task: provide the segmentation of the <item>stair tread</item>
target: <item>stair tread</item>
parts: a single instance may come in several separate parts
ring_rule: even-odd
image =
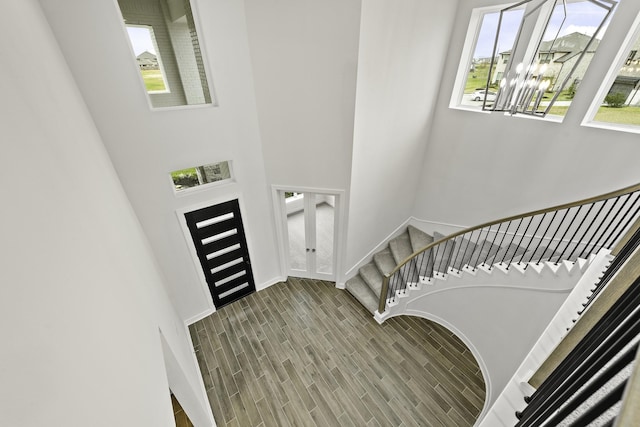
[[[423,231],[411,225],[410,224],[407,228],[409,236],[412,249],[412,252],[415,252],[425,247],[434,241],[434,237]]]
[[[526,248],[520,246],[513,243],[510,243],[509,245],[498,250],[494,256],[489,258],[487,261],[488,264],[493,264],[501,262],[504,260],[504,262],[510,262],[513,258],[525,253]]]
[[[372,315],[378,309],[379,299],[375,296],[373,292],[365,282],[358,274],[345,282],[345,287]]]
[[[521,258],[523,262],[527,262],[531,261],[535,262],[542,261],[548,261],[552,258],[556,258],[561,255],[545,246],[541,246],[535,249],[527,251]],[[520,259],[516,260],[520,262]]]
[[[410,241],[409,233],[407,231],[394,238],[389,242],[389,247],[394,259],[395,259],[396,265],[400,263],[410,256],[413,252]]]
[[[434,261],[434,270],[442,272],[446,272],[448,265],[451,261],[456,244],[452,239],[438,246],[433,249]],[[441,239],[445,237],[443,234],[436,232],[434,234],[434,238],[436,241]]]
[[[377,266],[374,262],[370,262],[364,266],[359,269],[359,273],[361,277],[364,281],[369,287],[375,295],[379,296],[381,291],[382,286],[383,276]]]
[[[375,264],[383,275],[390,273],[397,265],[395,260],[389,248],[388,247],[380,251],[373,256]]]
[[[493,256],[500,250],[500,246],[488,240],[484,239],[478,245],[480,249],[479,253],[475,255],[473,259],[472,259],[474,266],[478,266],[484,262],[489,258]]]
[[[476,243],[472,243],[469,239],[462,239],[457,243],[457,247],[455,255],[455,260],[451,264],[452,267],[458,270],[465,266],[464,265],[468,264],[475,252],[477,247]]]

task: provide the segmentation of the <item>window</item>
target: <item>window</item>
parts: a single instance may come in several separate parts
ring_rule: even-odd
[[[615,0],[526,0],[512,6],[504,5],[489,9],[477,9],[473,12],[452,101],[452,106],[473,106],[483,110],[544,116],[548,114],[564,116],[589,65],[616,4]],[[475,62],[485,52],[490,52],[490,66],[483,70],[476,68],[463,77],[460,71],[467,60]],[[477,94],[479,89],[485,89],[487,94],[494,92],[495,96],[479,98]]]
[[[195,187],[216,183],[227,182],[232,180],[232,173],[229,160],[217,163],[204,165],[174,171],[170,173],[175,192],[180,192]]]
[[[597,49],[606,29],[601,24],[605,23],[609,15],[609,9],[591,0],[583,0],[563,2],[558,0],[553,7],[550,17],[537,50],[538,64],[547,64],[543,75],[532,73],[532,77],[537,77],[542,82],[546,82],[546,89],[539,106],[538,112],[553,103],[548,109],[547,113],[552,115],[561,116],[565,115],[578,89],[578,83],[583,77]]]
[[[586,122],[592,121],[593,126],[604,126],[618,130],[640,133],[640,59],[636,59],[636,55],[640,47],[640,16],[639,16],[618,54],[618,58],[611,69],[592,106]]]
[[[196,26],[192,11],[190,0],[117,0],[123,18],[134,57],[134,64],[140,71],[145,90],[149,98],[150,103],[154,108],[213,103],[211,92]]]
[[[485,89],[488,83],[497,90],[499,81],[505,66],[509,61],[511,50],[525,10],[521,8],[510,11],[503,16],[503,23],[508,29],[501,32],[498,38],[498,48],[493,52],[501,7],[476,9],[473,11],[472,20],[467,37],[461,68],[464,72],[458,72],[457,89],[452,104],[457,105],[480,108],[483,104],[482,100],[476,100],[475,91]],[[490,77],[488,73],[492,62],[499,64]],[[463,68],[462,63],[472,64]]]
[[[148,93],[155,93],[170,92],[163,69],[161,59],[158,54],[157,44],[151,27],[147,26],[139,26],[127,25],[127,31],[146,89]]]

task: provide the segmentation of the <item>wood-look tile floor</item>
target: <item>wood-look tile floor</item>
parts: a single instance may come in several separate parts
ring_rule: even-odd
[[[485,396],[484,382],[476,361],[464,344],[448,330],[437,324],[420,318],[404,316],[390,319],[381,325],[347,292],[336,289],[332,282],[291,278],[287,282],[277,284],[229,305],[191,326],[190,331],[217,426],[324,426],[472,426],[481,411]]]

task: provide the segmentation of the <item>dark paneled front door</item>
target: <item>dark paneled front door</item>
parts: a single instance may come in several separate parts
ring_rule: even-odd
[[[238,199],[186,213],[185,217],[216,309],[242,298],[255,291],[255,287],[238,200]]]

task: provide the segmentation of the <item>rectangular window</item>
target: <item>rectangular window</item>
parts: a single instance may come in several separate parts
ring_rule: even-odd
[[[451,106],[476,107],[485,111],[505,112],[511,114],[525,114],[543,117],[547,114],[564,116],[569,106],[598,46],[609,19],[617,3],[613,0],[526,0],[512,5],[503,5],[490,8],[474,9],[468,32],[452,98]],[[488,51],[490,66],[485,69],[476,66]],[[472,64],[470,68],[463,64]]]
[[[593,120],[594,127],[605,123],[607,128],[625,131],[640,133],[640,60],[635,58],[640,46],[640,15],[630,31],[618,55],[618,59],[614,63],[591,108],[588,118]]]
[[[190,0],[173,0],[169,2],[162,0],[117,0],[127,30],[127,34],[133,51],[135,63],[142,75],[142,80],[151,104],[155,108],[213,103],[209,82],[193,15]]]
[[[484,91],[488,83],[497,90],[499,81],[498,76],[501,76],[504,69],[510,58],[511,50],[524,14],[524,8],[515,9],[504,14],[501,24],[509,29],[500,32],[498,39],[498,47],[494,55],[493,51],[500,14],[501,7],[494,7],[474,10],[472,21],[469,27],[465,49],[466,55],[461,62],[461,66],[465,71],[461,77],[461,69],[458,73],[458,80],[463,79],[459,85],[451,105],[481,108],[484,98]],[[495,65],[491,76],[488,75],[492,61]],[[471,66],[462,66],[463,62]]]
[[[609,10],[600,6],[589,0],[575,1],[564,3],[558,0],[555,4],[537,51],[537,56],[541,59],[538,64],[546,64],[546,70],[540,80],[546,82],[546,92],[540,104],[540,111],[549,104],[555,98],[555,104],[549,109],[548,114],[564,117],[577,91],[576,81],[582,80],[604,34],[606,28],[602,28],[598,33],[599,26],[607,17]]]
[[[158,54],[159,50],[154,36],[152,27],[127,25],[127,31],[146,89],[148,93],[158,93],[169,92],[169,87],[163,69],[161,58]]]
[[[217,163],[210,164],[174,171],[170,173],[175,192],[180,192],[195,187],[217,183],[227,182],[232,180],[232,173],[229,160]]]

